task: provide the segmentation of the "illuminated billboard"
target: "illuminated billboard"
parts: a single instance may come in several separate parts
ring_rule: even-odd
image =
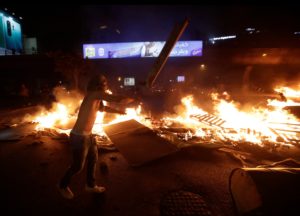
[[[185,80],[185,76],[177,76],[177,82],[184,82]]]
[[[153,42],[138,42],[116,43],[89,44],[83,44],[83,57],[91,59],[112,58],[119,58],[142,57],[158,57],[165,43],[166,42],[160,41]],[[181,57],[198,56],[202,56],[202,51],[203,45],[202,41],[178,41],[175,45],[170,54],[170,57]]]
[[[131,77],[126,77],[128,78],[124,78],[124,86],[134,86],[135,84],[135,79]]]
[[[5,43],[4,24],[3,19],[4,21],[4,16],[2,12],[0,10],[0,46],[1,48],[5,48],[6,47]]]
[[[18,54],[21,53],[22,49],[22,38],[21,25],[14,19],[5,14],[4,12],[0,11],[0,47],[6,49],[6,53]]]

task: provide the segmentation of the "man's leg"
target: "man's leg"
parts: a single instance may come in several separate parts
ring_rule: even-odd
[[[73,161],[71,165],[68,169],[63,177],[60,182],[60,188],[66,188],[70,183],[72,176],[82,171],[83,168],[85,163],[86,158],[88,151],[88,145],[86,145],[86,138],[83,136],[71,134],[70,137],[70,142],[72,146],[73,157]]]
[[[98,159],[98,149],[96,143],[93,136],[91,136],[89,142],[90,142],[89,149],[87,157],[87,185],[88,187],[92,187],[96,186],[96,176],[95,178],[96,172],[96,167]]]
[[[95,181],[96,167],[97,162],[98,158],[98,151],[95,139],[91,135],[90,140],[90,145],[89,152],[87,158],[88,162],[87,163],[87,182],[86,191],[96,193],[102,193],[105,191],[105,187],[97,186]]]

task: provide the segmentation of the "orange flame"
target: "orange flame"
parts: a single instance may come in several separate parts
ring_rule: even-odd
[[[31,118],[31,122],[37,123],[36,130],[43,130],[46,128],[51,128],[59,131],[60,132],[69,133],[72,127],[76,120],[78,114],[78,108],[82,101],[82,97],[77,97],[72,99],[72,95],[67,91],[63,88],[55,89],[56,92],[59,92],[60,102],[58,103],[54,103],[52,109],[48,111],[43,110],[42,112],[35,116]],[[115,114],[115,118],[108,123],[104,123],[105,113],[101,112],[97,112],[97,117],[93,129],[93,133],[103,136],[105,135],[103,127],[107,125],[116,123],[127,120],[134,119],[144,124],[150,124],[145,121],[145,117],[141,113],[142,109],[140,105],[136,108],[126,108],[126,115],[121,115]],[[113,93],[109,90],[107,90],[108,95]],[[108,104],[104,100],[104,105]],[[74,112],[75,109],[77,112]]]
[[[293,115],[283,108],[289,104],[288,101],[268,100],[268,107],[264,107],[254,108],[246,110],[237,103],[233,101],[229,101],[229,93],[222,93],[227,98],[222,100],[218,94],[214,93],[211,96],[214,106],[214,112],[210,114],[194,104],[194,97],[189,95],[181,99],[182,109],[175,115],[166,115],[160,120],[164,127],[172,127],[173,123],[178,123],[191,130],[186,135],[186,140],[194,136],[211,139],[236,142],[243,141],[254,143],[263,146],[265,142],[272,142],[276,143],[284,141],[289,141],[291,136],[299,140],[300,127],[299,120]],[[76,120],[77,114],[70,111],[69,107],[62,103],[56,103],[51,111],[42,113],[34,118],[33,122],[38,122],[36,130],[42,130],[45,128],[51,128],[66,129],[70,124]],[[96,121],[92,132],[104,136],[105,136],[103,129],[104,126],[132,119],[134,119],[151,128],[158,127],[148,122],[142,112],[142,107],[138,106],[137,108],[126,108],[126,115],[115,115],[115,118],[108,122],[104,122],[105,113],[98,112]],[[285,94],[293,96],[298,95],[298,91],[282,86],[281,90],[285,90]],[[296,104],[293,100],[289,99]]]

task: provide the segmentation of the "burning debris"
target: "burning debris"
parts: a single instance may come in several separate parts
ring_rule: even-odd
[[[179,150],[178,148],[167,140],[160,137],[154,131],[133,119],[129,120],[103,127],[106,133],[126,159],[131,166],[139,166],[154,160],[173,153]]]
[[[97,118],[93,130],[98,146],[110,150],[116,150],[114,145],[104,132],[103,128],[116,123],[128,121],[133,119],[149,128],[159,136],[171,142],[180,148],[193,145],[197,145],[208,148],[228,148],[227,152],[232,150],[232,154],[237,155],[232,149],[243,151],[247,150],[247,146],[257,146],[262,150],[278,154],[290,152],[298,152],[300,139],[300,123],[298,118],[287,110],[284,106],[299,105],[295,98],[300,94],[299,91],[284,87],[274,89],[278,92],[282,93],[286,99],[280,101],[276,99],[268,100],[267,106],[263,107],[258,107],[244,108],[238,103],[230,99],[230,95],[227,93],[219,94],[215,93],[211,94],[211,99],[213,106],[213,112],[207,112],[195,105],[193,96],[189,95],[181,99],[182,103],[177,111],[177,115],[165,114],[161,119],[150,118],[142,112],[142,105],[132,108],[126,108],[126,115],[110,115],[109,118],[102,112],[98,112]],[[75,92],[70,92],[65,89],[60,87],[55,89],[57,100],[50,110],[43,110],[34,115],[26,116],[23,121],[35,125],[35,132],[37,136],[42,135],[47,135],[54,139],[66,139],[75,121],[82,96]],[[237,157],[241,159],[248,157],[248,156]]]

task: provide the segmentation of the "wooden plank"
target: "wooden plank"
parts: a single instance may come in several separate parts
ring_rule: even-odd
[[[104,127],[104,130],[107,135],[131,166],[140,166],[146,163],[160,158],[173,153],[179,150],[176,146],[167,140],[157,136],[155,132],[134,120],[129,120],[122,122]]]
[[[154,64],[151,71],[150,72],[146,82],[148,88],[151,88],[154,82],[158,76],[161,70],[165,64],[168,58],[168,57],[174,46],[184,31],[188,24],[188,20],[186,19],[180,24],[175,26],[172,31],[162,50],[159,55]]]

